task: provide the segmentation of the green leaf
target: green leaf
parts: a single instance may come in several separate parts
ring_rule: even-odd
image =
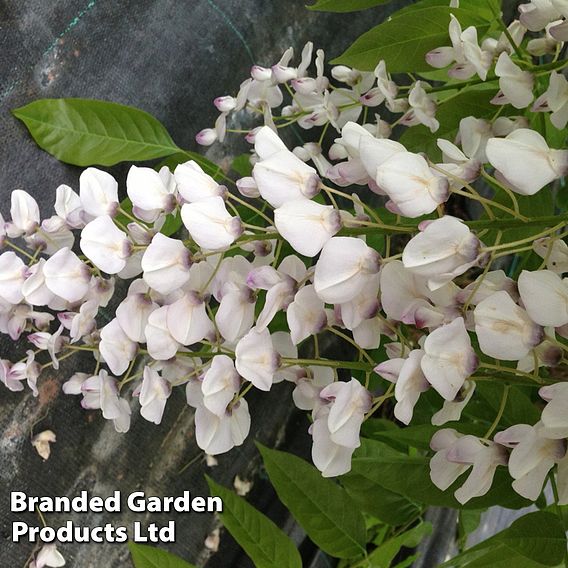
[[[388,3],[392,0],[317,0],[315,4],[306,7],[311,10],[329,12],[344,13],[358,11],[367,9],[372,7]]]
[[[540,412],[536,406],[522,389],[518,387],[512,386],[509,390],[507,401],[499,426],[501,430],[513,425],[522,423],[535,424],[540,418]],[[497,414],[501,401],[504,386],[499,384],[498,381],[492,382],[487,381],[478,383],[476,390],[476,394],[484,399],[485,406],[488,407],[493,415]]]
[[[267,517],[252,506],[244,499],[233,492],[214,482],[210,477],[206,476],[212,495],[219,496],[223,501],[223,511],[220,516],[223,524],[252,560],[256,568],[302,568],[302,563],[298,550],[290,538]]]
[[[344,479],[354,475],[358,475],[373,483],[393,492],[404,496],[412,502],[435,506],[442,506],[456,508],[480,509],[493,505],[498,505],[509,508],[519,508],[529,505],[529,501],[520,497],[512,490],[510,477],[502,467],[497,470],[491,490],[485,496],[474,498],[462,506],[454,497],[453,492],[465,482],[466,475],[461,476],[448,490],[443,492],[434,485],[430,478],[429,458],[422,456],[405,454],[397,451],[383,443],[374,440],[362,439],[362,446],[356,450],[353,458],[351,472],[343,476]]]
[[[150,546],[129,542],[128,545],[135,568],[196,568],[195,566],[176,556],[164,550]]]
[[[233,159],[231,166],[231,169],[237,173],[240,177],[244,177],[251,176],[252,172],[252,165],[250,161],[250,154],[241,154]]]
[[[460,8],[476,12],[480,16],[489,21],[495,21],[495,13],[499,13],[501,9],[501,0],[460,0],[459,5]],[[409,13],[422,8],[437,6],[448,7],[449,2],[445,0],[420,0],[417,2],[413,2],[408,5],[403,7],[390,16],[397,17],[402,14]]]
[[[460,533],[465,537],[477,529],[481,520],[482,510],[461,510],[459,513],[459,525]]]
[[[388,71],[392,73],[401,72],[416,72],[433,70],[425,60],[425,54],[435,48],[449,44],[448,28],[451,12],[457,17],[463,28],[473,25],[478,29],[478,33],[481,38],[489,27],[489,22],[474,11],[444,6],[431,6],[423,7],[413,6],[411,9],[395,14],[388,20],[375,27],[361,36],[341,55],[332,61],[333,64],[343,64],[365,71],[372,71],[380,60],[385,60]]]
[[[492,89],[472,89],[464,90],[450,99],[439,104],[436,117],[440,124],[439,129],[433,133],[425,126],[419,125],[408,128],[400,137],[400,141],[409,151],[426,153],[430,159],[436,161],[441,155],[436,143],[438,137],[453,141],[458,131],[459,124],[462,118],[473,116],[477,118],[489,118],[495,114],[497,108],[489,102],[497,92],[497,85]]]
[[[559,518],[550,512],[539,511],[527,514],[514,522],[509,528],[486,540],[446,562],[441,566],[464,567],[475,568],[496,566],[504,568],[511,566],[526,568],[535,568],[543,566],[556,566],[561,563],[566,552],[566,537]]]
[[[365,552],[366,535],[364,519],[353,500],[340,486],[329,479],[323,478],[317,469],[303,460],[289,453],[269,449],[257,443],[263,458],[266,469],[279,497],[315,544],[332,556],[340,558],[352,558]]]
[[[355,474],[341,479],[341,483],[347,492],[364,512],[375,517],[384,523],[393,526],[399,526],[407,524],[418,516],[421,511],[420,507],[403,496],[388,490],[381,486],[361,476]]]
[[[393,560],[402,547],[415,548],[423,538],[432,532],[432,526],[429,522],[424,522],[396,537],[390,539],[382,544],[369,555],[368,560],[373,567],[382,568],[390,566]]]
[[[141,110],[123,105],[104,101],[85,99],[41,99],[13,111],[14,115],[24,123],[39,146],[63,162],[79,166],[99,165],[110,166],[123,161],[145,161],[169,155],[180,151],[163,126],[156,118]]]

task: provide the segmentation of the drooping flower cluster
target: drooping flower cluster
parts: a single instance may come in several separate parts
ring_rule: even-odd
[[[562,411],[568,391],[551,373],[561,365],[568,335],[568,252],[564,219],[545,218],[528,237],[508,238],[505,229],[526,223],[515,195],[530,196],[546,191],[568,172],[568,150],[550,145],[526,117],[529,112],[547,112],[553,126],[562,130],[568,121],[568,85],[557,60],[545,70],[547,84],[540,89],[534,67],[516,57],[525,32],[546,29],[545,37],[528,42],[528,53],[556,52],[565,26],[563,3],[554,1],[521,5],[521,16],[499,38],[478,38],[475,26],[464,29],[453,15],[449,24],[450,44],[427,53],[427,62],[461,81],[495,81],[494,118],[463,116],[452,139],[438,138],[441,160],[413,150],[390,138],[393,126],[425,125],[432,133],[438,130],[437,105],[443,103],[425,80],[398,86],[381,60],[372,74],[338,66],[326,78],[323,51],[316,52],[314,77],[309,76],[313,47],[308,43],[296,68],[289,49],[273,67],[254,66],[236,95],[214,99],[220,114],[214,129],[204,129],[196,138],[206,146],[222,138],[245,113],[262,116],[264,124],[252,127],[246,138],[252,145],[250,174],[234,181],[222,174],[224,186],[193,160],[160,169],[132,166],[126,180],[127,201],[119,201],[119,183],[107,172],[90,167],[80,175],[78,192],[67,186],[57,188],[53,216],[42,219],[35,199],[23,190],[13,191],[9,216],[0,219],[0,331],[32,343],[21,360],[0,359],[0,380],[13,392],[29,388],[37,396],[41,371],[80,351],[93,357],[61,386],[65,394],[78,395],[84,408],[98,410],[123,433],[137,416],[159,425],[174,387],[184,388],[188,405],[195,410],[196,443],[209,455],[224,453],[246,441],[253,420],[246,397],[251,388],[266,392],[282,380],[292,383],[292,399],[299,409],[311,412],[312,458],[325,477],[349,472],[363,423],[393,397],[395,418],[410,425],[423,394],[430,390],[439,406],[430,418],[435,427],[460,420],[481,381],[502,381],[502,376],[533,382],[547,403],[539,422],[500,429],[500,414],[484,436],[465,435],[457,427],[439,429],[432,439],[431,478],[444,491],[471,467],[470,475],[454,495],[462,503],[489,491],[497,467],[507,466],[517,493],[536,500],[551,468],[557,464],[560,501],[568,504],[568,477],[565,459],[568,428]],[[289,122],[306,129],[324,127],[320,140],[290,150],[278,133]],[[319,335],[334,334],[356,351],[359,360],[339,361],[320,355]],[[533,248],[539,263],[513,279],[514,269],[496,261]],[[486,217],[476,221],[458,219],[457,199],[476,200]],[[399,118],[390,125],[376,113],[374,123],[367,122],[368,110],[382,106]],[[473,184],[482,178],[499,194],[493,200],[480,194]],[[129,281],[126,293],[119,297],[117,278]],[[328,125],[337,131],[324,154]],[[110,320],[103,312],[109,305],[118,305]],[[276,114],[289,90],[293,99]],[[169,230],[178,218],[181,232]]]

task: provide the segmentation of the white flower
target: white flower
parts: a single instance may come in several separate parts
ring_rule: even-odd
[[[72,344],[80,340],[81,338],[90,333],[96,328],[96,323],[95,318],[98,312],[98,303],[94,300],[90,300],[83,303],[80,308],[78,313],[73,316],[70,327],[69,326],[71,342]],[[60,319],[63,325],[65,323],[60,313]]]
[[[11,304],[17,304],[24,298],[22,288],[26,279],[27,267],[19,257],[11,251],[0,254],[0,298]]]
[[[449,35],[452,43],[451,47],[447,46],[436,48],[426,54],[426,61],[432,66],[438,68],[446,67],[455,61],[457,63],[447,72],[450,77],[463,80],[468,79],[477,73],[482,80],[486,80],[487,72],[491,65],[491,53],[479,47],[476,28],[471,26],[462,31],[461,25],[455,16],[451,13],[451,20],[449,26]]]
[[[11,210],[10,210],[12,222],[8,225],[7,230],[9,237],[17,237],[24,234],[28,235],[34,232],[40,223],[40,214],[38,205],[34,198],[26,192],[22,190],[14,190],[11,195]]]
[[[552,0],[532,0],[528,3],[519,5],[520,19],[521,24],[529,30],[534,32],[542,30],[548,23],[559,18],[562,16]]]
[[[158,305],[152,301],[148,295],[143,293],[129,293],[116,309],[116,318],[125,334],[134,342],[144,343],[146,341],[145,330],[150,315],[154,310],[158,308]]]
[[[50,430],[45,430],[33,437],[31,442],[37,452],[43,460],[47,460],[50,456],[51,451],[50,444],[56,442],[56,436],[54,432]]]
[[[505,291],[499,291],[486,298],[477,305],[474,311],[475,331],[478,338],[481,351],[487,355],[502,360],[509,360],[518,361],[527,355],[531,349],[540,343],[543,338],[543,329],[531,321],[526,311],[519,307]]]
[[[196,437],[197,444],[206,454],[215,455],[227,452],[236,446],[241,446],[249,433],[251,420],[247,402],[243,397],[220,417],[210,411],[203,405],[197,407],[195,415]]]
[[[173,338],[183,345],[190,345],[198,342],[214,333],[214,327],[206,312],[205,302],[195,293],[190,291],[182,296],[179,300],[168,306],[167,316],[166,321],[168,330]]]
[[[41,549],[34,561],[30,564],[30,568],[42,568],[46,567],[53,568],[58,568],[66,565],[66,563],[64,558],[57,549],[55,544],[46,544]]]
[[[62,335],[62,333],[64,328],[62,324],[54,334],[46,332],[38,332],[28,335],[28,340],[40,350],[46,350],[51,357],[53,369],[58,370],[59,368],[59,363],[57,355],[69,339]]]
[[[288,201],[274,210],[274,224],[278,231],[298,253],[311,257],[317,255],[328,240],[341,229],[341,217],[338,211],[331,206],[325,206],[306,199]]]
[[[568,245],[564,240],[558,239],[552,239],[548,237],[543,237],[545,238],[536,239],[533,244],[533,249],[541,258],[546,259],[546,268],[558,274],[562,274],[568,271]],[[552,247],[549,253],[549,247]]]
[[[292,302],[298,286],[298,282],[302,280],[307,276],[304,264],[296,256],[290,255],[284,259],[277,270],[269,266],[262,266],[251,271],[247,277],[247,285],[252,289],[263,289],[267,290],[265,302],[262,310],[257,318],[256,328],[260,331],[269,325],[275,315],[279,310],[284,309]]]
[[[133,204],[133,213],[143,220],[154,221],[161,212],[170,213],[174,208],[176,203],[175,196],[175,183],[171,177],[171,173],[167,167],[163,167],[158,174],[153,168],[141,167],[133,165],[129,170],[126,182],[128,196]]]
[[[188,382],[186,388],[187,403],[196,408],[195,419],[196,440],[198,445],[206,454],[215,455],[227,452],[235,446],[241,445],[249,433],[251,421],[247,402],[243,397],[237,402],[228,406],[224,413],[220,416],[208,410],[204,404],[204,397],[201,382],[195,379]]]
[[[242,224],[239,217],[231,217],[222,198],[218,196],[214,196],[191,203],[184,204],[181,211],[182,220],[191,236],[200,247],[210,250],[219,250],[227,247],[242,234]]]
[[[369,411],[372,405],[372,396],[356,379],[352,378],[349,382],[337,381],[324,388],[320,394],[320,398],[331,402],[331,406],[327,421],[331,441],[344,447],[355,448],[360,446],[359,434],[361,425],[364,419],[365,413]]]
[[[568,383],[558,383],[543,387],[539,390],[539,394],[547,403],[542,413],[542,422],[546,428],[546,437],[554,439],[561,439],[568,438],[568,422],[565,410],[568,399]]]
[[[547,475],[550,469],[566,455],[565,441],[547,438],[547,430],[540,421],[533,426],[526,424],[517,424],[495,435],[494,440],[499,444],[512,448],[508,463],[509,473],[515,480],[512,485],[513,489],[522,496],[533,501],[537,499],[541,492]]]
[[[181,346],[172,336],[167,326],[168,306],[163,306],[153,311],[149,316],[147,324],[144,331],[149,355],[154,359],[163,361],[173,358]]]
[[[421,361],[425,353],[422,349],[416,349],[411,351],[406,359],[392,359],[377,366],[374,371],[384,378],[395,383],[395,397],[397,401],[394,410],[394,414],[396,418],[405,424],[408,425],[412,419],[414,408],[421,394],[430,388],[430,384],[424,375],[421,366]]]
[[[224,416],[228,405],[239,390],[241,380],[239,375],[236,370],[232,359],[225,355],[217,355],[211,360],[211,365],[204,375],[201,388],[203,393],[203,405],[212,413],[220,417]]]
[[[445,490],[463,473],[473,465],[471,472],[464,484],[453,494],[462,505],[473,498],[481,496],[487,493],[491,487],[496,468],[500,465],[506,465],[506,451],[496,443],[483,444],[477,437],[469,435],[463,436],[452,430],[440,430],[433,437],[431,441],[431,448],[437,452],[430,462],[430,476],[433,483],[441,490]]]
[[[487,157],[492,166],[502,174],[513,190],[523,195],[533,195],[550,182],[563,176],[568,172],[568,150],[560,150],[550,149],[545,139],[538,133],[532,130],[522,128],[514,131],[505,138],[491,138],[487,144]]]
[[[141,264],[144,272],[143,277],[148,286],[163,294],[167,294],[181,288],[189,279],[189,270],[191,263],[189,250],[185,247],[181,241],[167,237],[160,233],[156,233],[144,254]]]
[[[440,395],[446,400],[453,401],[466,380],[475,370],[478,364],[478,359],[471,345],[471,341],[465,327],[463,318],[459,317],[450,323],[442,326],[430,333],[425,340],[423,348],[425,353],[421,361],[421,367],[427,380]]]
[[[499,87],[507,102],[518,109],[525,108],[534,100],[533,89],[534,78],[531,73],[522,70],[517,65],[513,63],[508,53],[502,52],[499,57],[495,69],[495,73],[499,78]]]
[[[132,249],[131,244],[126,234],[117,227],[108,215],[98,217],[87,224],[82,230],[81,235],[80,247],[83,252],[99,269],[108,274],[115,274],[121,271],[126,265],[127,258],[129,257]]]
[[[247,277],[252,267],[251,263],[242,256],[224,258],[212,284],[212,293],[219,302],[219,307],[215,315],[215,321],[220,334],[229,342],[233,342],[239,339],[250,330],[254,322],[254,312],[256,297],[254,293],[246,284]]]
[[[139,399],[141,406],[141,416],[147,420],[156,424],[160,424],[162,419],[166,404],[172,389],[171,384],[165,379],[161,377],[157,371],[146,365],[143,372],[143,379],[139,395]]]
[[[442,409],[432,415],[431,423],[434,425],[439,426],[451,421],[456,421],[460,419],[463,410],[474,394],[476,383],[471,380],[467,380],[454,400],[445,400]]]
[[[84,211],[88,214],[94,217],[105,215],[114,216],[119,206],[118,199],[118,184],[114,178],[108,173],[96,168],[90,167],[82,172],[79,179],[80,187],[79,194]]]
[[[431,170],[425,158],[420,155],[408,152],[397,152],[377,167],[375,180],[380,189],[388,195],[392,202],[391,209],[404,216],[414,218],[434,211],[438,205],[446,201],[449,196],[449,182],[447,178],[443,177]]]
[[[81,390],[84,396],[81,403],[84,409],[101,409],[104,419],[113,420],[115,429],[119,432],[127,432],[130,426],[130,416],[131,412],[130,407],[127,401],[119,397],[117,383],[116,379],[108,374],[105,370],[101,370],[98,375],[91,376],[82,383]]]
[[[119,376],[124,373],[135,356],[137,351],[137,344],[130,339],[124,332],[120,326],[119,322],[116,318],[101,329],[100,336],[99,350],[106,363],[114,374]]]
[[[331,438],[331,433],[328,426],[328,418],[330,411],[329,406],[325,406],[318,411],[315,419],[309,430],[313,439],[312,454],[312,460],[314,464],[321,472],[323,477],[335,477],[349,472],[351,468],[351,459],[355,448],[350,446],[345,446],[335,443]]]
[[[365,244],[361,239],[350,237],[332,237],[323,248],[315,268],[314,281],[314,288],[317,294],[324,302],[333,304],[347,302],[355,298],[379,270],[380,257],[376,251]]]
[[[416,274],[426,278],[430,289],[434,291],[479,262],[480,241],[463,222],[454,217],[447,215],[441,218],[420,225],[421,232],[410,240],[404,249],[402,259],[405,268]]]
[[[191,160],[177,166],[174,173],[178,191],[183,199],[189,203],[206,199],[209,197],[221,196],[225,193],[225,188],[217,183],[210,175],[206,174],[200,166],[195,161]]]
[[[418,124],[422,124],[428,127],[432,133],[438,131],[440,124],[435,118],[435,115],[437,107],[435,102],[426,92],[422,86],[421,81],[416,81],[412,88],[408,94],[408,102],[411,108],[400,122],[408,126]]]
[[[469,284],[457,293],[456,299],[459,303],[464,304],[469,300],[469,305],[476,305],[494,293],[500,291],[506,291],[514,300],[518,300],[517,284],[514,280],[508,277],[503,270],[495,270],[479,276],[476,280]]]
[[[256,387],[261,390],[267,391],[271,388],[274,375],[279,366],[279,355],[275,350],[268,329],[266,328],[259,332],[255,326],[237,343],[235,351],[236,358],[235,366],[239,374],[245,379],[249,381]]]
[[[83,213],[83,207],[79,195],[68,186],[63,184],[56,189],[56,199],[54,208],[57,215],[64,220],[67,225],[72,228],[81,228],[84,226]]]
[[[533,104],[533,111],[538,109],[539,104],[545,103],[547,109],[551,110],[550,119],[555,127],[561,130],[565,128],[568,122],[568,82],[565,76],[560,73],[552,72],[550,76],[548,90]]]
[[[300,289],[296,294],[293,301],[288,307],[286,312],[288,324],[293,344],[297,345],[302,341],[311,335],[321,332],[327,323],[327,317],[324,308],[324,303],[315,292],[311,284]]]
[[[329,367],[311,366],[307,368],[309,375],[297,379],[296,386],[292,394],[294,403],[296,407],[302,410],[313,410],[317,413],[319,409],[326,403],[320,396],[322,389],[334,382],[334,370]]]
[[[339,305],[340,316],[344,326],[348,329],[353,330],[358,327],[366,320],[368,320],[376,316],[379,309],[379,302],[378,298],[379,286],[379,274],[372,276],[358,295],[350,301]]]
[[[261,160],[254,165],[253,176],[262,197],[274,207],[279,207],[288,201],[303,198],[311,198],[319,192],[321,182],[315,170],[289,151],[278,137],[269,127],[265,126],[260,129],[255,138],[255,149]]]
[[[519,292],[524,306],[530,318],[536,323],[543,326],[559,327],[568,323],[568,282],[553,272],[548,270],[529,271],[523,270],[518,280]]]
[[[89,288],[90,272],[87,266],[68,248],[61,249],[48,259],[43,267],[43,273],[45,280],[45,284],[52,293],[71,303],[77,302],[83,298],[87,293]]]

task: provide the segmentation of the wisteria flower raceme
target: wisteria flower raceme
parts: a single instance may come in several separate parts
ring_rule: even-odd
[[[233,162],[225,155],[220,168],[197,156],[172,168],[130,167],[126,181],[126,201],[111,174],[91,167],[80,175],[78,192],[63,184],[55,191],[55,212],[44,217],[36,200],[23,190],[13,191],[8,215],[0,217],[0,332],[27,343],[19,356],[1,355],[0,382],[10,391],[42,396],[42,369],[66,369],[64,362],[78,351],[85,357],[63,384],[63,393],[81,395],[83,407],[101,412],[122,433],[139,417],[157,425],[168,420],[173,389],[184,387],[187,404],[195,410],[195,440],[202,451],[216,456],[244,443],[251,426],[248,391],[270,391],[280,401],[287,393],[299,409],[310,412],[313,462],[325,477],[344,475],[374,443],[375,424],[362,428],[367,418],[392,416],[406,427],[452,423],[456,430],[438,429],[431,441],[431,479],[443,492],[451,488],[460,504],[488,493],[498,466],[521,496],[537,499],[548,477],[556,482],[559,504],[568,504],[568,476],[565,362],[568,334],[568,247],[566,241],[563,178],[568,171],[568,151],[561,145],[568,107],[563,41],[568,13],[564,0],[535,0],[520,7],[521,21],[503,22],[502,33],[460,23],[462,10],[452,1],[447,19],[451,44],[427,53],[426,62],[448,73],[403,76],[389,74],[391,61],[380,61],[372,73],[341,65],[326,73],[325,54],[308,42],[297,61],[291,48],[278,60],[254,66],[237,91],[213,99],[219,115],[213,126],[197,134],[198,143],[210,144],[242,131],[251,151]],[[309,139],[288,147],[287,125],[310,131]],[[531,405],[539,412],[532,424],[515,424],[518,409]],[[379,442],[390,445],[392,426],[381,431]],[[485,108],[499,81],[494,112]],[[544,404],[535,404],[529,386],[537,387]]]

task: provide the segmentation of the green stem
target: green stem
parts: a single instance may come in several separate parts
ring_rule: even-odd
[[[286,365],[317,366],[329,367],[339,369],[370,371],[375,367],[363,362],[345,361],[338,361],[325,359],[321,358],[317,359],[304,359],[282,358],[282,362],[286,364]]]
[[[270,218],[257,208],[251,204],[250,204],[237,196],[233,194],[229,193],[228,195],[230,199],[231,199],[243,206],[248,208],[266,221],[272,226],[273,222]]]
[[[327,327],[327,330],[346,341],[354,347],[359,353],[363,357],[374,367],[375,363],[371,357],[367,354],[365,350],[361,349],[354,340],[345,334],[336,329],[332,327]]]
[[[502,184],[495,178],[489,174],[483,169],[481,169],[481,174],[483,178],[487,180],[490,185],[495,186],[500,189],[506,192],[513,204],[514,209],[517,215],[520,215],[519,207],[518,202],[514,194],[511,189],[506,186]]]
[[[483,369],[487,369],[498,372],[503,373],[508,373],[524,377],[532,380],[533,384],[535,382],[539,384],[546,384],[546,380],[539,376],[535,376],[531,374],[509,367],[507,367],[485,363],[480,363],[478,368]]]
[[[526,243],[531,243],[538,238],[543,237],[558,230],[564,226],[564,223],[559,223],[553,227],[541,232],[526,238],[515,241],[495,245],[488,247],[483,247],[483,252],[495,251],[517,247],[518,245],[522,245]]]
[[[504,412],[506,405],[510,388],[510,385],[504,385],[504,389],[499,409],[497,415],[495,419],[486,433],[483,437],[489,440],[491,436],[499,424]]]

